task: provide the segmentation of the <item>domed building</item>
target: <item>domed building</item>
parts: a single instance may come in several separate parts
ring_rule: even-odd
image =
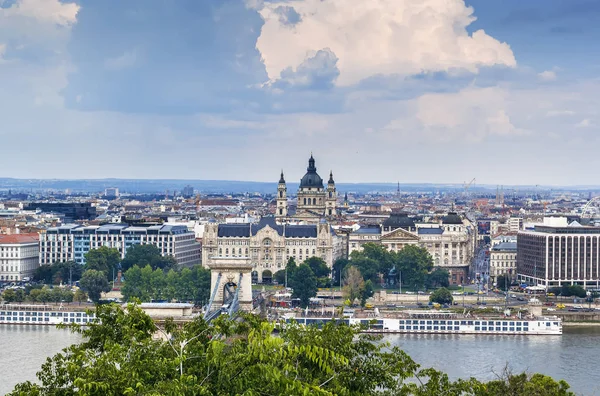
[[[300,181],[300,184],[297,195],[297,206],[296,213],[291,218],[298,221],[304,221],[310,223],[318,223],[321,218],[330,218],[337,215],[336,207],[337,193],[332,173],[330,172],[329,179],[325,188],[323,180],[317,172],[315,161],[311,153],[308,163],[307,171]],[[277,219],[281,221],[288,217],[287,200],[287,189],[285,179],[282,171],[278,186],[276,215]]]

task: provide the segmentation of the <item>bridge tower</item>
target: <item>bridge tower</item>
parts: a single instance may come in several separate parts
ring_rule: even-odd
[[[237,258],[213,257],[211,263],[207,265],[211,271],[211,310],[219,309],[225,304],[231,303],[235,300],[235,304],[240,304],[235,308],[249,313],[252,309],[252,290],[251,277],[252,265],[249,258],[245,257]]]

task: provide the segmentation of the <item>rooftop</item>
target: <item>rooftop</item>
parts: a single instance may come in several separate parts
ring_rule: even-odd
[[[0,244],[21,244],[38,243],[39,239],[39,235],[36,233],[32,233],[28,234],[20,234],[4,235],[0,235]]]

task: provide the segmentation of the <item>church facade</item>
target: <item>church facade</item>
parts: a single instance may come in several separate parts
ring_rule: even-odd
[[[297,201],[296,210],[293,214],[289,213],[286,182],[282,171],[278,185],[276,204],[276,217],[279,222],[284,222],[288,220],[301,221],[308,223],[318,223],[320,219],[327,218],[331,218],[337,215],[337,192],[331,171],[330,173],[326,188],[323,179],[318,175],[315,160],[311,154],[308,163],[307,171],[301,180],[297,195]]]

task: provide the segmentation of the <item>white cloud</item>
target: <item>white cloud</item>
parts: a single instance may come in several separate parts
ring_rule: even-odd
[[[12,6],[4,9],[0,9],[0,16],[22,16],[34,18],[41,21],[50,22],[58,25],[67,26],[74,24],[76,21],[76,17],[80,7],[74,3],[64,3],[59,0],[17,0]]]
[[[389,75],[393,74],[408,75],[429,71],[445,71],[460,68],[475,72],[482,66],[502,65],[511,67],[516,65],[516,60],[508,44],[502,43],[480,30],[469,35],[465,28],[474,20],[471,8],[466,6],[463,0],[301,0],[292,2],[280,1],[264,1],[258,9],[265,22],[256,45],[262,55],[269,78],[273,80],[280,78],[281,72],[289,68],[294,69],[304,61],[309,53],[328,47],[339,58],[338,65],[340,74],[336,84],[344,86],[353,84],[367,77],[379,74]],[[292,28],[280,22],[280,15],[275,11],[278,7],[291,5],[302,18]]]
[[[463,140],[472,141],[481,141],[492,135],[502,135],[506,136],[525,133],[513,125],[507,111],[507,103],[508,92],[502,88],[493,87],[489,88],[468,88],[456,93],[426,94],[417,99],[417,108],[416,117],[422,126],[425,136],[433,141]]]
[[[586,128],[592,126],[593,124],[590,119],[587,118],[580,121],[580,122],[576,124],[576,127],[581,128]]]
[[[574,111],[570,110],[549,110],[551,111],[547,111],[546,115],[549,117],[569,116],[573,115],[576,113]]]
[[[130,51],[127,51],[118,57],[112,58],[107,59],[104,64],[108,70],[120,70],[132,67],[134,66],[137,60],[137,52],[134,50]]]
[[[548,71],[544,71],[538,74],[538,77],[543,81],[553,81],[557,79],[557,76],[555,72],[554,71],[546,70]]]

